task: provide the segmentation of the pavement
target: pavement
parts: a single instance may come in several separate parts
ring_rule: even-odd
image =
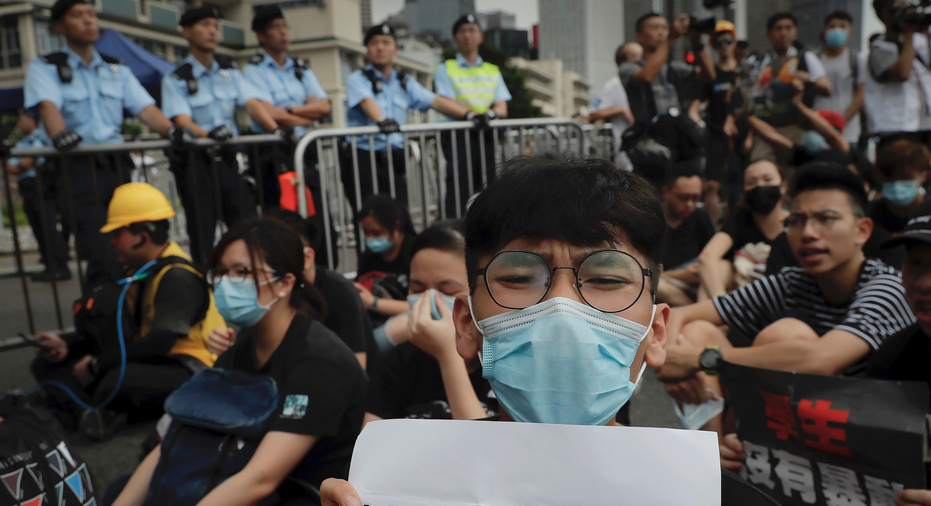
[[[152,424],[126,429],[106,443],[91,444],[74,441],[79,453],[86,461],[94,474],[99,490],[103,490],[117,477],[132,472],[141,459],[141,443],[152,428]],[[69,281],[57,284],[60,304],[57,311],[51,284],[26,282],[35,328],[41,331],[54,331],[62,326],[69,327],[73,325],[71,318],[71,304],[81,296],[74,263],[71,271],[76,275]],[[679,428],[680,424],[673,411],[670,398],[666,395],[661,384],[656,379],[653,370],[649,368],[644,375],[639,389],[635,392],[631,406],[631,419],[634,426]],[[17,277],[6,277],[2,275],[15,271],[12,257],[0,257],[0,339],[12,337],[20,332],[29,333],[29,323],[21,280]],[[29,388],[35,384],[28,369],[35,352],[30,348],[21,348],[9,351],[0,351],[0,392],[13,387]],[[24,257],[24,269],[34,271],[42,269],[35,254]],[[62,325],[57,321],[60,313]]]

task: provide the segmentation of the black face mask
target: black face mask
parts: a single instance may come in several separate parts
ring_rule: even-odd
[[[780,187],[776,185],[769,185],[767,186],[758,186],[745,193],[744,197],[745,201],[752,211],[761,214],[770,214],[782,198]]]

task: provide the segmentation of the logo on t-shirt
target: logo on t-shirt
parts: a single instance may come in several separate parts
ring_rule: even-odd
[[[281,416],[283,418],[299,419],[305,416],[308,403],[308,395],[303,395],[291,394],[286,397]]]

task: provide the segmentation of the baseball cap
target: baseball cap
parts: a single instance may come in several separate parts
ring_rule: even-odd
[[[819,115],[835,128],[838,132],[843,133],[845,122],[843,116],[835,111],[827,109],[821,109],[817,111]]]
[[[732,22],[725,20],[721,20],[716,23],[714,33],[717,34],[720,32],[731,32],[736,39],[736,30],[735,26]]]
[[[913,211],[908,222],[900,235],[884,242],[879,247],[885,249],[892,248],[900,245],[911,246],[919,242],[927,243],[931,244],[931,200],[926,200]]]

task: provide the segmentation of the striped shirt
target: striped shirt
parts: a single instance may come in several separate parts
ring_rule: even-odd
[[[769,276],[728,294],[714,299],[714,304],[723,320],[732,330],[752,338],[769,325],[782,318],[796,318],[807,324],[820,336],[834,329],[847,331],[866,341],[874,352],[888,338],[916,322],[907,304],[899,272],[877,259],[867,259],[861,266],[854,296],[846,303],[835,305],[825,299],[813,276],[800,267],[785,267],[777,274]],[[846,369],[843,374],[850,376],[862,374],[866,357]]]

